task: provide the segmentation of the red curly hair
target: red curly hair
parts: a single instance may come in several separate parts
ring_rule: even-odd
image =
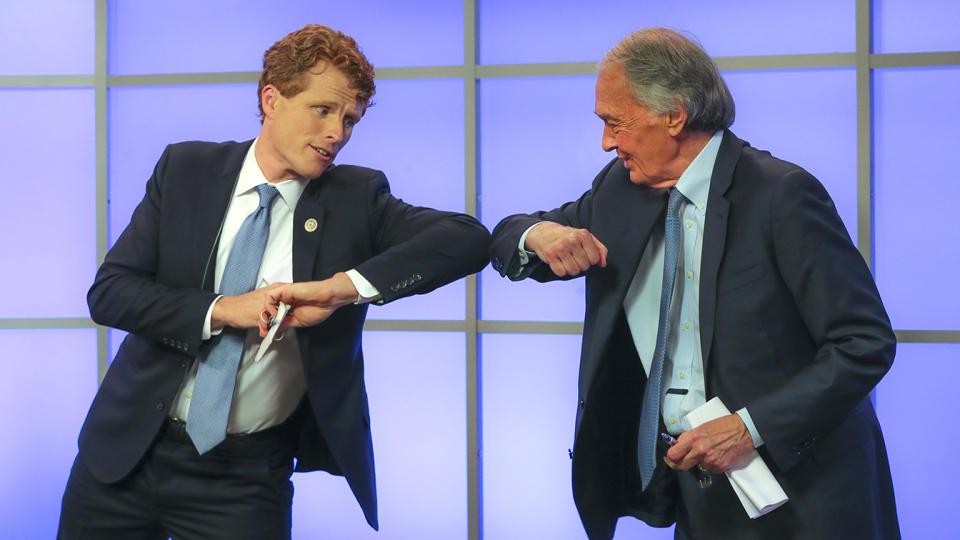
[[[371,99],[375,93],[374,68],[360,50],[353,38],[323,25],[312,24],[289,34],[270,47],[264,54],[263,67],[258,86],[258,105],[262,123],[265,117],[260,99],[263,89],[268,85],[274,85],[283,97],[290,98],[304,91],[307,81],[304,75],[320,62],[334,66],[350,79],[350,87],[358,91],[358,100],[363,101],[368,107],[372,105]]]

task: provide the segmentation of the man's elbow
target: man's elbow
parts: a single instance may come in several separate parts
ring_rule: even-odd
[[[491,244],[491,235],[487,228],[475,218],[463,213],[457,217],[457,230],[453,246],[456,251],[455,258],[462,262],[464,274],[468,275],[479,272],[488,264],[487,254]]]
[[[465,236],[464,245],[469,246],[467,258],[469,262],[470,274],[479,272],[484,269],[489,261],[488,256],[492,238],[487,228],[479,222],[475,220],[469,231]]]
[[[118,275],[106,273],[101,269],[87,294],[87,302],[91,319],[97,324],[103,326],[116,327],[118,317],[117,312],[118,307],[116,290]]]
[[[103,294],[104,288],[99,280],[92,285],[87,294],[87,302],[90,316],[94,323],[105,326],[109,326],[108,321],[107,310]]]

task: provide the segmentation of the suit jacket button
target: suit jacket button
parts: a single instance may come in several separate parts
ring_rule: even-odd
[[[180,365],[181,368],[186,369],[187,367],[187,363],[186,361],[182,361]]]
[[[156,410],[161,411],[164,409],[164,405],[165,406],[163,401],[158,401],[155,406]]]

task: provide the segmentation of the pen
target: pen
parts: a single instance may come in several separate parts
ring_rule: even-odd
[[[697,479],[701,488],[706,488],[712,486],[712,477],[710,472],[703,469],[697,466],[690,469],[689,470],[693,476]],[[677,443],[677,440],[667,433],[661,433],[661,440],[669,447],[671,447]]]

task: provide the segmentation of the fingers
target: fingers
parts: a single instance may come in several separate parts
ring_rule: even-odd
[[[265,299],[257,320],[260,336],[265,337],[270,325],[277,313],[276,304],[270,303]]]
[[[690,431],[680,435],[677,439],[677,443],[672,446],[668,451],[665,457],[668,462],[668,466],[672,462],[671,468],[681,470],[685,470],[690,468],[698,463],[701,456],[700,451],[695,450],[692,443],[693,438],[689,435]]]
[[[677,444],[670,448],[666,457],[675,464],[677,469],[683,470],[698,466],[707,471],[714,472],[723,472],[741,467],[746,464],[753,450],[752,438],[738,415],[732,414],[713,420],[680,435],[677,439]]]
[[[260,337],[265,337],[267,333],[269,327],[270,317],[268,310],[263,309],[260,314],[258,324],[259,333]]]
[[[258,314],[258,318],[257,322],[260,336],[265,337],[269,329],[270,323],[277,314],[277,307],[282,298],[284,287],[289,284],[276,282],[255,291],[262,294],[261,305],[261,310]]]
[[[680,470],[686,470],[702,464],[712,450],[711,446],[698,428],[686,432],[677,437],[677,442],[669,449],[665,458],[674,463],[672,468]]]
[[[281,333],[292,327],[301,326],[303,325],[295,325],[296,318],[291,314],[284,318],[284,319],[281,323],[279,330],[278,328],[278,333]]]
[[[597,239],[591,235],[599,255],[599,261],[598,265],[602,267],[606,267],[607,263],[607,255],[608,251],[606,246]]]
[[[554,227],[546,228],[541,236],[537,241],[537,254],[541,260],[550,265],[552,271],[558,276],[575,276],[586,271],[593,266],[606,266],[607,248],[586,229],[578,229],[559,225]]]

